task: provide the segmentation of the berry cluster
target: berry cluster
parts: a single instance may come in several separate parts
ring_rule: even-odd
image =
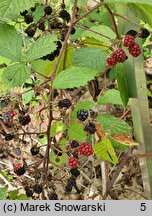
[[[3,117],[4,121],[8,122],[8,123],[13,121],[13,119],[17,114],[17,112],[13,110],[12,110],[5,112],[3,115]]]
[[[32,155],[33,156],[37,155],[39,152],[39,148],[37,146],[33,146],[30,150],[30,151]]]
[[[59,55],[61,47],[62,47],[62,45],[61,41],[56,41],[55,44],[56,42],[56,47],[57,47],[55,51],[47,55],[42,57],[41,59],[45,60],[54,61],[55,57],[57,57]]]
[[[94,134],[96,132],[96,128],[94,123],[92,122],[91,122],[85,126],[84,130],[90,134]]]
[[[31,120],[30,116],[28,115],[22,115],[24,116],[20,116],[19,119],[19,123],[23,126],[27,125],[27,123],[28,125]]]
[[[92,146],[88,143],[85,142],[81,144],[78,150],[79,150],[80,154],[84,155],[85,156],[89,156],[93,154],[93,150]]]
[[[148,30],[143,28],[141,28],[140,32],[138,32],[134,30],[129,30],[126,34],[123,39],[123,46],[128,48],[129,53],[134,57],[138,57],[141,53],[141,49],[137,43],[135,42],[135,38],[138,36],[142,38],[147,38],[150,34]],[[128,58],[125,53],[123,49],[120,48],[118,49],[112,53],[111,57],[108,57],[106,61],[108,65],[108,66],[113,67],[118,63],[123,62]]]
[[[127,34],[126,34],[124,38],[123,46],[124,45],[126,47],[128,47],[129,52],[133,57],[137,57],[141,54],[141,50],[139,46],[135,41],[135,36],[134,36]]]
[[[59,39],[62,41],[64,41],[66,33],[67,33],[69,27],[68,24],[70,20],[70,15],[66,9],[66,8],[65,4],[62,4],[60,10],[54,11],[53,12],[53,8],[49,5],[45,6],[47,5],[40,4],[42,5],[36,4],[35,7],[32,7],[28,10],[22,11],[24,12],[20,12],[20,15],[24,17],[24,22],[29,25],[25,30],[25,32],[29,37],[33,37],[36,33],[36,32],[38,29],[43,32],[44,31],[50,32],[52,35],[52,29],[54,32],[54,30],[60,33]],[[39,11],[38,7],[42,7],[43,11],[43,15],[37,22],[35,21],[34,23],[34,16],[38,9]],[[55,58],[56,57],[59,51],[56,50],[52,55],[52,53],[44,60],[48,59],[52,61],[53,56]],[[71,32],[71,34],[74,34],[75,33],[75,29],[73,28]],[[54,56],[53,54],[55,54],[55,57]],[[39,32],[39,31],[37,32],[38,34]]]
[[[25,165],[20,164],[22,163],[18,163],[14,165],[14,173],[20,176],[24,174],[26,171]]]
[[[68,108],[72,105],[70,100],[66,98],[67,99],[60,100],[58,104],[59,108]]]
[[[70,157],[69,160],[69,166],[72,168],[76,168],[78,164],[78,160],[76,158],[72,157]]]
[[[84,109],[82,109],[78,111],[77,114],[77,118],[81,121],[85,121],[87,119],[88,115],[88,111]]]
[[[76,186],[76,178],[73,176],[71,176],[68,180],[65,190],[65,192],[70,193],[71,192],[73,187]]]

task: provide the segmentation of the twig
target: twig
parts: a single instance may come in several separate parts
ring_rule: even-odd
[[[110,132],[119,122],[120,121],[131,111],[131,107],[129,107],[123,115],[115,122],[109,130],[109,134]]]
[[[115,20],[114,15],[110,8],[107,4],[104,4],[104,7],[108,10],[110,18],[113,31],[116,33],[118,39],[119,39],[119,35],[117,26]]]
[[[101,2],[95,6],[91,9],[85,13],[74,22],[74,26],[75,25],[81,20],[92,12],[97,9],[102,5],[105,3]]]
[[[95,31],[83,26],[77,26],[77,27],[91,32],[98,35],[107,39],[113,43],[115,41],[109,37],[105,35]]]
[[[117,16],[129,22],[134,24],[135,25],[139,27],[141,27],[140,24],[139,24],[136,22],[131,20],[125,16],[119,15],[121,14],[113,13],[114,16]]]

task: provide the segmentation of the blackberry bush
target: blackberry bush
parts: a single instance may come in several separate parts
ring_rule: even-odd
[[[138,157],[146,157],[148,152],[134,157],[139,145],[141,149],[147,149],[152,152],[150,143],[148,107],[146,103],[151,107],[151,82],[149,76],[146,85],[144,79],[142,52],[142,47],[148,45],[150,51],[151,27],[151,22],[145,11],[150,9],[150,4],[138,4],[132,3],[132,13],[135,13],[136,17],[140,16],[138,22],[129,17],[131,7],[122,1],[127,12],[119,14],[119,4],[112,4],[107,1],[94,1],[95,7],[85,1],[27,1],[25,5],[23,0],[17,6],[17,1],[13,1],[13,6],[7,6],[1,0],[0,7],[7,13],[0,13],[0,72],[0,173],[2,192],[6,190],[5,182],[9,184],[5,198],[15,200],[22,198],[33,200],[40,199],[48,200],[69,199],[81,200],[86,198],[93,199],[98,199],[102,189],[99,184],[103,181],[103,176],[108,176],[109,186],[101,198],[119,199],[128,197],[126,190],[117,190],[117,175],[119,175],[119,181],[124,188],[133,182],[139,184],[138,190],[148,183],[141,181],[141,172],[138,166]],[[140,121],[137,121],[135,113],[128,102],[130,98],[136,98],[139,103],[135,103]],[[136,128],[140,128],[143,135],[143,140],[141,136]],[[137,135],[139,144],[135,140],[133,132]],[[147,170],[151,170],[151,164],[147,163]],[[145,56],[145,65],[150,60]],[[12,187],[16,188],[15,192],[9,191]],[[148,94],[148,102],[144,92]],[[147,119],[143,126],[143,118]],[[125,164],[125,171],[121,170]],[[148,86],[148,91],[143,87]],[[137,60],[133,58],[140,56]],[[131,28],[127,29],[130,23]],[[138,193],[143,194],[143,190]],[[133,151],[135,145],[136,151]]]

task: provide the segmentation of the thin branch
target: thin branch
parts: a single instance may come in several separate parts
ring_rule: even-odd
[[[121,14],[113,13],[114,16],[117,16],[135,25],[139,27],[141,27],[140,24],[132,20],[131,20],[125,16],[119,15]]]
[[[118,39],[119,39],[119,35],[117,26],[115,20],[114,15],[110,8],[107,4],[104,4],[104,7],[108,10],[110,18],[113,31],[116,33]]]
[[[109,37],[105,35],[95,31],[83,26],[76,26],[79,28],[89,31],[98,35],[107,39],[113,43],[115,41]]]
[[[95,10],[99,8],[99,7],[105,3],[101,2],[95,6],[91,9],[85,13],[80,17],[73,23],[75,25],[81,20],[91,13]]]
[[[109,134],[110,132],[119,122],[120,121],[131,111],[131,107],[129,107],[123,115],[115,122],[109,130]]]

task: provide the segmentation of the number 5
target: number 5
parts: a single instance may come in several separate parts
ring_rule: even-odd
[[[141,211],[145,211],[146,209],[146,203],[141,203],[140,209]]]

